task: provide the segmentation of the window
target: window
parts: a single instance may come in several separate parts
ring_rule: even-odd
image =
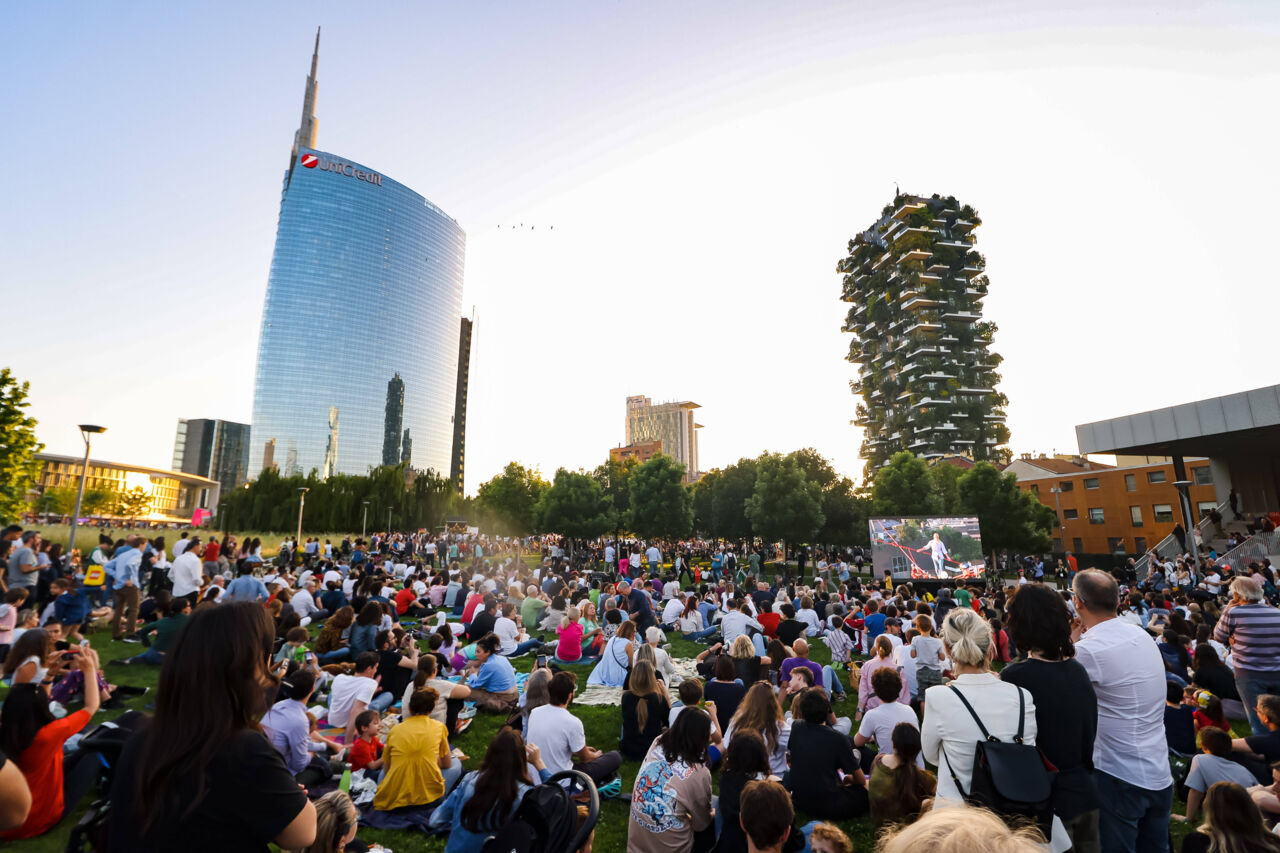
[[[1105,523],[1104,509],[1100,508],[1089,508],[1088,513],[1090,524],[1101,524]]]
[[[1165,471],[1161,470],[1159,471],[1151,471],[1147,473],[1147,479],[1149,484],[1156,484],[1165,483],[1167,480]]]
[[[1203,520],[1212,511],[1216,509],[1216,503],[1212,501],[1202,502],[1197,503],[1198,517]]]
[[[1091,490],[1099,488],[1099,480],[1096,478],[1087,478],[1083,481],[1085,489]]]
[[[1074,509],[1063,509],[1063,515],[1064,519],[1069,520],[1073,520],[1078,519],[1078,510]]]
[[[1062,481],[1058,483],[1061,493],[1069,492],[1073,491],[1074,483],[1071,481]]]
[[[1108,543],[1108,551],[1112,553],[1122,553],[1125,551],[1124,544],[1124,539],[1121,537],[1109,537],[1107,541]]]
[[[1171,504],[1158,504],[1153,506],[1153,517],[1156,522],[1173,522],[1174,518]]]
[[[1147,550],[1147,541],[1145,537],[1135,537],[1135,553],[1141,554],[1145,554]]]
[[[1124,476],[1126,491],[1133,492],[1137,490],[1136,476],[1132,474],[1127,474]]]
[[[1079,554],[1083,552],[1083,548],[1082,539],[1077,537],[1072,539],[1073,545],[1072,549],[1074,554]]]
[[[1039,495],[1039,488],[1038,484],[1031,484],[1030,489],[1034,494]]]
[[[1142,511],[1140,506],[1130,506],[1131,518],[1132,526],[1137,527],[1142,527],[1143,525]]]
[[[1053,550],[1056,552],[1062,552],[1064,549],[1063,545],[1064,545],[1062,538],[1055,538],[1052,540]]]
[[[1198,466],[1192,469],[1193,480],[1194,484],[1202,486],[1211,485],[1213,481],[1210,467],[1206,465],[1204,466]]]

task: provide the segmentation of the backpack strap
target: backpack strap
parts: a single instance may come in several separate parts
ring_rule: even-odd
[[[968,701],[964,696],[953,684],[949,684],[948,687],[960,700],[979,728],[984,740],[989,741],[997,741],[999,740],[990,734]],[[1018,735],[1021,739],[1022,729],[1022,725],[1020,720]],[[1020,701],[1021,703],[1021,691],[1019,691]]]
[[[1022,688],[1015,685],[1019,700],[1018,728],[1013,741],[1018,744],[1023,744],[1025,717],[1025,700]]]

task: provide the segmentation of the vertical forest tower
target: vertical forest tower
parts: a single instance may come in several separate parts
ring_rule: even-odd
[[[980,461],[1005,459],[1009,434],[1005,422],[1006,397],[995,390],[1001,357],[989,349],[996,325],[982,320],[982,302],[988,287],[983,256],[976,249],[974,231],[982,223],[975,210],[951,197],[898,195],[872,226],[849,241],[848,255],[837,263],[837,272],[843,275],[842,300],[851,304],[843,330],[854,335],[847,360],[859,364],[859,376],[850,386],[861,398],[855,423],[865,428],[861,456],[866,460],[868,478],[895,453],[905,450],[927,460],[954,454]]]

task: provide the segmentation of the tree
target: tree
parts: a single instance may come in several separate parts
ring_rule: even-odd
[[[959,481],[966,471],[955,465],[943,463],[938,463],[931,467],[930,471],[939,502],[939,512],[944,515],[957,515],[963,511],[959,488]]]
[[[110,488],[89,488],[85,491],[81,504],[81,511],[85,516],[98,515],[111,515],[118,505],[118,492]]]
[[[921,516],[936,515],[941,508],[939,497],[935,492],[931,471],[925,462],[905,450],[894,455],[887,464],[875,473],[872,490],[873,509],[876,515],[894,517]]]
[[[592,472],[592,476],[601,486],[609,509],[614,529],[625,526],[630,507],[629,487],[631,475],[640,463],[635,457],[628,457],[622,460],[609,459]]]
[[[117,505],[114,512],[121,517],[132,519],[137,519],[147,514],[150,508],[151,496],[148,491],[138,486],[116,494]]]
[[[70,515],[73,510],[77,491],[76,487],[67,485],[46,487],[35,503],[36,510],[41,513],[59,515]]]
[[[504,468],[503,472],[480,486],[477,499],[479,504],[493,515],[497,531],[505,534],[525,535],[534,531],[536,519],[535,510],[539,499],[548,485],[535,470],[528,470],[514,460]]]
[[[959,491],[966,513],[979,517],[983,544],[990,551],[1017,551],[1028,553],[1047,551],[1051,547],[1050,534],[1055,518],[1054,510],[1040,503],[1034,495],[1018,488],[1016,477],[1013,473],[1003,475],[992,463],[980,462],[960,478]]]
[[[706,473],[692,486],[692,491],[694,514],[694,529],[701,534],[709,538],[718,538],[719,534],[715,521],[715,513],[714,509],[715,493],[721,485],[723,476],[719,468]]]
[[[602,535],[612,527],[612,520],[602,486],[590,475],[561,468],[556,472],[552,485],[542,493],[537,506],[536,516],[539,530],[561,534],[571,539],[593,539]]]
[[[713,511],[717,532],[720,537],[733,540],[746,540],[754,538],[755,530],[745,508],[747,502],[754,492],[758,475],[758,460],[743,458],[723,471],[721,482],[713,495]]]
[[[36,440],[35,431],[37,421],[27,414],[29,386],[27,382],[18,383],[8,367],[0,370],[0,519],[8,522],[20,517],[27,504],[27,491],[39,475],[39,463],[35,456],[44,446]]]
[[[795,458],[785,458],[772,454],[765,454],[759,459],[757,476],[753,494],[746,503],[746,514],[758,534],[767,540],[797,543],[810,541],[826,521],[821,508],[821,490],[819,484],[809,482],[801,465]]]
[[[857,545],[869,545],[869,530],[867,522],[870,515],[871,499],[858,493],[852,481],[845,477],[841,477],[822,493],[822,510],[826,521],[816,535],[818,541],[826,544],[846,546]]]
[[[629,478],[629,511],[628,528],[646,539],[657,538],[679,539],[691,533],[693,519],[693,493],[683,482],[685,473],[684,466],[665,454],[657,454],[633,470]]]

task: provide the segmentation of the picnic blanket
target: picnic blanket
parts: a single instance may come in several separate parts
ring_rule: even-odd
[[[573,703],[577,705],[598,706],[617,706],[621,705],[622,688],[602,685],[587,685],[583,691],[574,697]],[[672,663],[678,677],[677,682],[686,678],[697,676],[696,663],[694,659],[672,657]]]

